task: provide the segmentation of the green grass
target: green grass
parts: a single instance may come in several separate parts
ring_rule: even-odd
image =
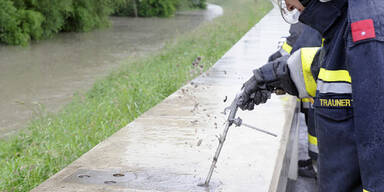
[[[29,191],[60,170],[112,134],[161,101],[193,78],[192,73],[193,69],[191,64],[198,56],[202,57],[202,63],[205,69],[209,68],[259,20],[273,7],[268,0],[213,0],[224,7],[224,15],[211,22],[207,22],[192,32],[183,35],[168,43],[166,47],[159,51],[153,56],[142,58],[133,59],[123,62],[122,67],[103,79],[96,82],[92,89],[85,94],[75,94],[73,101],[67,105],[59,112],[55,114],[42,114],[28,125],[28,129],[4,141],[0,141],[0,191]]]

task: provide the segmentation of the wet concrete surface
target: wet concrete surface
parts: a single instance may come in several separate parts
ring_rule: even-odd
[[[113,171],[106,171],[84,170],[80,169],[72,175],[66,178],[63,182],[75,183],[87,185],[91,184],[94,185],[107,185],[144,190],[169,191],[206,191],[206,189],[213,191],[218,187],[221,183],[214,180],[211,182],[208,188],[198,186],[196,183],[200,182],[200,178],[196,177],[196,175],[175,173],[167,172],[167,170],[140,170],[127,172]]]
[[[70,165],[33,190],[49,192],[90,191],[224,191],[276,191],[280,174],[283,168],[283,159],[285,152],[296,99],[289,96],[273,96],[268,103],[259,106],[253,111],[249,112],[239,111],[238,115],[248,124],[275,133],[279,137],[274,137],[243,127],[231,127],[212,178],[212,188],[196,188],[197,184],[204,180],[211,164],[212,158],[218,144],[218,138],[223,129],[226,116],[222,113],[224,108],[228,106],[241,86],[252,75],[252,69],[265,64],[268,55],[276,50],[276,40],[288,32],[288,25],[282,21],[278,9],[274,9],[254,27],[206,73],[189,83],[106,140],[99,144]],[[127,178],[113,178],[113,174],[125,174]],[[227,97],[227,102],[222,102]],[[95,176],[95,180],[90,179]]]
[[[96,30],[88,33],[62,33],[49,40],[34,42],[27,47],[0,46],[0,138],[12,133],[17,130],[26,126],[26,122],[34,115],[44,112],[53,112],[58,110],[61,106],[69,101],[75,92],[86,90],[91,87],[94,82],[119,66],[122,60],[151,53],[159,49],[169,40],[180,34],[193,30],[203,22],[210,21],[223,13],[222,7],[214,5],[208,5],[208,10],[199,10],[179,12],[173,18],[134,18],[112,17],[112,26],[109,28]]]

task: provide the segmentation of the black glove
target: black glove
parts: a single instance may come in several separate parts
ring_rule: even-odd
[[[269,62],[273,61],[281,57],[282,57],[282,55],[280,51],[280,50],[276,51],[275,53],[270,56],[269,55],[268,62]]]
[[[265,83],[266,89],[272,92],[274,92],[277,90],[281,90],[291,95],[298,96],[298,92],[297,89],[290,76],[289,70],[287,62],[289,56],[284,56],[274,61],[270,62],[266,64],[260,68],[253,71],[256,78],[257,79],[262,79],[263,83]]]
[[[243,91],[239,98],[238,105],[242,110],[253,110],[254,106],[259,104],[264,103],[269,99],[272,92],[276,92],[276,90],[281,90],[284,92],[297,96],[298,94],[297,90],[293,82],[290,77],[289,70],[287,63],[288,56],[284,56],[272,62],[266,64],[260,68],[253,71],[254,75],[243,85]]]
[[[256,92],[251,94],[248,99],[249,100],[240,100],[241,106],[239,103],[238,106],[243,110],[253,110],[255,105],[257,105],[261,104],[266,103],[267,100],[271,98],[271,92],[267,90],[257,90]]]
[[[271,93],[270,91],[265,89],[265,84],[264,84],[262,79],[257,79],[256,76],[252,76],[243,86],[243,91],[239,98],[239,100],[237,104],[242,110],[252,110],[254,109],[254,105],[258,105],[262,103],[264,103],[271,97]]]

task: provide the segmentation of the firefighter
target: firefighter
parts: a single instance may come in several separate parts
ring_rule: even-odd
[[[295,8],[302,12],[299,20],[317,30],[325,40],[323,49],[309,48],[302,48],[295,52],[287,59],[278,59],[254,70],[254,75],[243,85],[243,93],[238,104],[243,110],[252,109],[254,104],[264,103],[269,99],[268,95],[275,90],[283,90],[288,93],[303,98],[315,95],[314,110],[319,149],[319,192],[384,192],[384,115],[380,113],[384,112],[384,24],[384,8],[382,0],[285,0],[289,10]]]
[[[299,22],[291,25],[289,31],[289,35],[278,51],[277,51],[269,57],[268,62],[270,62],[282,57],[289,55],[299,49],[303,47],[320,47],[322,43],[322,39],[320,34],[315,30],[308,26]],[[317,167],[317,159],[318,153],[317,140],[314,122],[314,111],[312,107],[313,102],[314,102],[313,98],[302,98],[300,101],[301,107],[301,111],[305,117],[305,122],[307,126],[308,130],[308,151],[309,159],[305,159],[299,160],[298,164],[299,168],[298,173],[300,176],[312,178],[317,179],[317,172],[316,174]]]

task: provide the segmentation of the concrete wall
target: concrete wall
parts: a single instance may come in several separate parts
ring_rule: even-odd
[[[198,182],[203,181],[211,164],[212,158],[218,144],[217,135],[222,133],[226,116],[221,113],[234,97],[244,81],[250,77],[253,69],[265,64],[268,56],[276,50],[277,42],[280,37],[286,35],[289,27],[281,18],[278,9],[273,9],[232,48],[207,72],[186,85],[153,108],[103,142],[99,144],[70,165],[33,190],[48,192],[60,191],[64,192],[73,191],[203,191],[231,191],[235,192],[250,191],[284,191],[287,177],[287,168],[292,160],[286,158],[290,156],[291,126],[297,100],[289,96],[274,96],[266,104],[257,106],[255,110],[250,112],[239,111],[238,115],[248,124],[276,133],[278,137],[272,137],[244,127],[231,127],[213,176],[210,188],[203,188],[196,186]]]

